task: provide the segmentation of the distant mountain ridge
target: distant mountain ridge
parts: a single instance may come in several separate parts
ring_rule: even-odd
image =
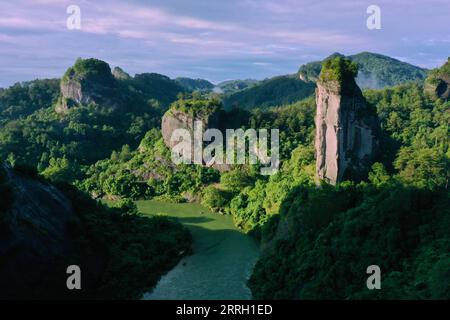
[[[238,80],[229,80],[218,83],[214,89],[217,93],[231,94],[242,90],[250,88],[259,84],[261,81],[253,79],[246,79],[242,80],[236,79]]]
[[[359,87],[363,88],[380,89],[386,87],[393,86],[412,81],[423,81],[427,76],[427,70],[387,56],[379,54],[367,52],[362,52],[354,55],[346,56],[351,60],[357,63],[359,67],[359,72],[356,81]],[[338,56],[345,56],[339,53],[335,53],[321,61],[316,61],[305,64],[301,66],[298,72],[298,76],[305,81],[315,82],[320,72],[323,61]]]
[[[144,73],[131,76],[119,67],[115,67],[112,71],[107,63],[96,59],[80,59],[66,72],[61,81],[61,95],[57,105],[59,110],[66,110],[81,102],[85,104],[90,102],[118,108],[122,105],[129,111],[136,108],[140,109],[151,101],[158,101],[163,111],[176,99],[179,93],[198,91],[202,93],[214,93],[223,95],[223,100],[225,107],[238,106],[245,109],[252,109],[258,107],[265,108],[297,101],[307,97],[313,93],[313,86],[320,72],[323,60],[311,62],[301,66],[296,75],[283,75],[263,80],[246,79],[242,80],[229,80],[216,84],[204,79],[195,79],[184,77],[180,77],[173,79],[157,73]],[[428,70],[412,65],[384,55],[367,52],[363,52],[347,57],[359,65],[359,71],[356,81],[359,87],[364,88],[378,89],[411,81],[423,82],[428,74]],[[54,103],[57,80],[36,80],[26,86],[17,84],[9,89],[0,89],[0,119],[2,114],[7,119],[17,118],[17,113],[25,114],[22,101],[12,101],[8,97],[14,91],[23,91],[24,99],[33,92],[34,88],[41,87],[47,95],[42,97],[40,105],[26,107],[29,114],[38,109]],[[335,53],[327,58],[344,55]]]
[[[177,83],[189,91],[197,91],[206,92],[210,91],[214,89],[214,84],[207,80],[203,79],[194,79],[186,77],[178,77],[174,79]]]

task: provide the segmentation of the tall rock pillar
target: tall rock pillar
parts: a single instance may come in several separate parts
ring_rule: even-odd
[[[316,95],[316,104],[317,108],[315,121],[316,129],[315,147],[316,151],[316,177],[318,182],[323,181],[334,185],[344,180],[353,180],[358,181],[365,178],[378,148],[379,125],[376,113],[368,105],[354,79],[357,72],[356,66],[344,58],[338,57],[325,62],[317,84]]]

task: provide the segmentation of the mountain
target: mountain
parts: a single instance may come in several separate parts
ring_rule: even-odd
[[[60,86],[61,95],[56,107],[56,111],[62,113],[75,106],[87,105],[91,104],[116,110],[124,111],[125,107],[128,111],[132,107],[142,108],[150,100],[157,100],[162,106],[166,107],[177,98],[177,94],[186,90],[175,81],[163,75],[152,73],[137,74],[132,78],[124,71],[117,67],[112,71],[106,62],[94,58],[86,59],[79,58],[72,67],[69,68],[61,79]]]
[[[17,84],[0,92],[0,123],[5,124],[0,127],[0,155],[4,160],[8,157],[19,163],[25,163],[39,168],[40,173],[45,168],[53,167],[47,173],[55,173],[62,170],[67,173],[81,173],[72,166],[90,164],[109,156],[113,150],[120,150],[124,144],[135,148],[147,131],[160,125],[160,119],[171,103],[176,100],[179,93],[186,91],[178,83],[163,75],[152,73],[137,74],[133,77],[126,77],[116,69],[115,76],[106,62],[96,59],[78,59],[73,66],[68,69],[58,85],[58,80],[41,80],[25,84]],[[64,172],[63,177],[69,177]]]
[[[250,79],[247,79],[243,80],[230,80],[219,83],[214,89],[217,93],[231,94],[257,85],[259,82],[258,80]]]
[[[125,101],[117,79],[113,75],[109,66],[106,62],[96,59],[83,59],[79,58],[72,67],[68,68],[61,80],[60,85],[61,96],[56,106],[56,111],[63,114],[73,107],[92,104],[102,106],[107,106],[111,108],[116,109],[123,107]]]
[[[179,77],[175,79],[176,82],[188,91],[192,91],[209,92],[213,90],[214,86],[215,85],[206,80],[202,79],[195,79],[184,77]]]
[[[363,52],[358,54],[348,56],[349,59],[357,63],[359,67],[359,71],[356,81],[359,87],[364,88],[380,89],[386,87],[398,85],[410,81],[423,81],[427,75],[427,70],[398,60],[390,57],[379,54],[367,52]],[[300,79],[307,81],[315,82],[319,75],[323,61],[327,60],[334,57],[344,55],[335,53],[321,61],[314,61],[301,66],[298,72]]]
[[[292,75],[280,76],[262,81],[247,88],[224,97],[223,103],[226,108],[237,106],[244,109],[263,108],[288,104],[301,100],[313,94],[315,89],[315,84],[303,81]]]

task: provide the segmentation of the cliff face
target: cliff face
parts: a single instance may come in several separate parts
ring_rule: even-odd
[[[165,113],[162,119],[161,131],[165,143],[168,148],[171,149],[180,142],[178,141],[171,141],[172,133],[177,129],[185,129],[189,131],[192,139],[191,150],[192,155],[191,160],[194,161],[193,157],[194,151],[194,126],[197,121],[201,122],[202,129],[201,136],[199,135],[201,140],[205,131],[210,128],[215,129],[219,129],[220,116],[217,108],[208,110],[209,106],[205,106],[205,108],[194,112],[185,110],[181,110],[173,107]],[[230,170],[230,166],[225,164],[215,164],[215,163],[210,166],[220,171],[225,171]],[[207,164],[203,163],[201,164],[205,165]]]
[[[379,128],[376,115],[369,108],[359,88],[352,78],[345,81],[327,80],[318,79],[316,93],[316,138],[315,142],[316,152],[316,175],[318,180],[323,180],[333,185],[344,180],[360,180],[364,178],[368,171],[378,148],[378,136]]]

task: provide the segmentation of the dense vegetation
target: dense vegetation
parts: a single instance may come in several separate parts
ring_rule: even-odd
[[[220,175],[214,169],[190,165],[182,165],[176,166],[171,163],[170,151],[164,143],[160,131],[155,129],[148,132],[137,150],[131,152],[129,148],[125,146],[120,152],[113,151],[109,159],[101,160],[90,167],[87,172],[87,178],[77,183],[82,189],[97,197],[126,197],[135,199],[144,198],[160,197],[164,199],[178,202],[183,201],[184,197],[188,199],[200,191],[202,186],[218,181]]]
[[[357,63],[361,72],[358,84],[363,87],[370,87],[379,88],[397,85],[411,81],[423,81],[427,75],[427,70],[409,64],[383,55],[366,52],[363,52],[349,57],[353,62]]]
[[[214,97],[210,99],[202,97],[198,92],[194,92],[194,97],[187,97],[181,96],[179,100],[175,101],[171,106],[171,109],[175,109],[194,116],[199,115],[203,115],[212,114],[220,111],[222,105],[221,104],[220,100]]]
[[[334,57],[336,58],[327,59],[323,64],[319,79],[323,81],[335,81],[342,85],[347,82],[352,81],[356,77],[358,70],[358,66],[356,63],[352,62],[348,59],[340,57]]]
[[[55,103],[59,94],[59,82],[56,78],[49,80],[38,80],[16,84],[7,89],[0,89],[0,125],[3,126],[6,122],[26,117],[39,109],[47,107]]]
[[[282,207],[281,214],[289,222],[290,238],[278,238],[258,263],[249,283],[255,298],[274,299],[427,299],[450,299],[450,286],[448,281],[450,257],[450,239],[448,232],[450,217],[448,193],[444,190],[436,191],[420,190],[392,184],[388,176],[376,176],[384,180],[376,189],[373,185],[363,186],[344,185],[334,189],[325,188],[319,189],[300,187],[292,191]],[[382,290],[366,290],[366,268],[371,265],[379,265],[382,271]]]

